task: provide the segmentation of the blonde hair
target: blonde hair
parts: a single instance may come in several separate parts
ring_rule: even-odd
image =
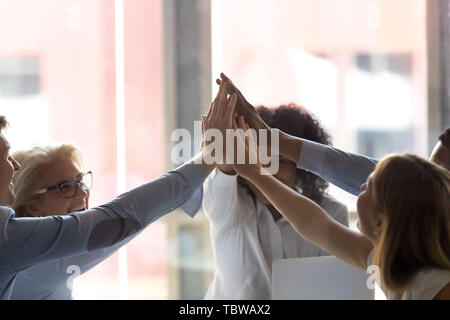
[[[16,199],[12,207],[15,211],[15,215],[18,217],[26,217],[30,216],[25,209],[26,205],[33,201],[36,198],[35,193],[39,187],[39,182],[42,176],[44,167],[54,161],[60,159],[71,159],[82,168],[84,167],[81,153],[79,149],[72,144],[61,144],[57,145],[35,146],[28,150],[15,151],[12,156],[21,166],[20,170],[16,171],[13,176],[14,190],[16,197]]]
[[[403,292],[411,283],[420,270],[428,268],[450,269],[450,172],[442,167],[412,154],[388,155],[377,164],[373,177],[374,198],[376,209],[384,214],[382,229],[373,259],[374,263],[380,267],[382,281],[387,288],[397,293]]]

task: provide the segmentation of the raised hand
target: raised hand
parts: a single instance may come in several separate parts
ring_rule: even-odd
[[[236,112],[240,115],[244,116],[245,119],[252,128],[256,130],[263,129],[270,130],[270,127],[263,121],[254,107],[247,101],[243,95],[237,88],[229,78],[223,73],[220,74],[220,79],[216,79],[216,84],[220,85],[224,83],[228,83],[227,89],[229,94],[233,94],[233,93],[237,94]]]
[[[220,86],[216,97],[212,103],[210,107],[206,116],[202,116],[202,148],[206,148],[209,143],[211,142],[205,134],[208,130],[213,129],[219,130],[222,135],[223,141],[223,158],[225,158],[226,148],[225,150],[226,145],[225,138],[227,129],[232,129],[232,121],[237,99],[237,95],[233,94],[228,98],[228,82],[223,82]]]

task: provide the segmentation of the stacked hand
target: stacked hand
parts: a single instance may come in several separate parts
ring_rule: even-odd
[[[223,172],[231,174],[236,172],[243,177],[248,178],[253,175],[261,173],[262,167],[259,157],[259,148],[257,142],[257,138],[251,135],[246,135],[243,133],[251,128],[257,130],[262,129],[271,130],[271,128],[263,121],[254,107],[249,103],[226,75],[222,73],[220,79],[215,80],[220,87],[216,97],[211,105],[207,115],[202,117],[202,132],[203,138],[202,145],[202,149],[209,153],[208,146],[210,144],[209,137],[205,134],[207,130],[216,129],[221,132],[223,139],[223,159],[226,159],[226,129],[234,129],[236,133],[234,156],[234,164],[215,163]],[[240,148],[245,149],[245,161],[240,163],[237,150]]]
[[[238,159],[238,154],[236,151],[234,154],[234,160],[233,169],[241,176],[247,179],[260,174],[263,168],[259,156],[259,148],[256,141],[256,137],[253,136],[253,134],[249,134],[250,127],[248,123],[246,123],[243,116],[239,116],[237,123],[235,118],[233,121],[233,128],[236,134],[236,146],[237,150],[241,149],[245,150],[245,159]]]
[[[223,83],[227,83],[227,87],[225,88],[229,94],[236,94],[237,96],[236,110],[237,114],[244,117],[246,121],[250,126],[252,128],[258,131],[260,129],[265,129],[269,130],[271,129],[261,118],[259,114],[256,110],[245,98],[242,94],[227,76],[223,73],[220,74],[221,79],[216,79],[216,83],[221,86]]]
[[[228,97],[229,85],[228,81],[223,81],[220,85],[219,90],[216,97],[212,103],[206,116],[202,116],[202,149],[206,149],[210,142],[208,137],[205,134],[207,130],[216,129],[221,132],[223,138],[223,154],[225,159],[226,149],[225,137],[226,137],[226,129],[232,129],[232,121],[237,99],[237,95],[235,93]]]

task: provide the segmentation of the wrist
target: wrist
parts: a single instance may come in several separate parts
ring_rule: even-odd
[[[301,154],[302,144],[303,143],[301,138],[295,137],[288,134],[280,130],[279,131],[279,148],[280,154],[295,163],[298,163]]]
[[[194,158],[194,163],[197,163],[201,165],[204,171],[205,175],[206,176],[207,176],[217,167],[217,163],[214,162],[210,163],[207,159],[211,157],[206,157],[206,148],[202,147],[199,152]]]

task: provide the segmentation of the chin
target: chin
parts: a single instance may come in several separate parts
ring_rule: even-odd
[[[13,195],[9,195],[7,199],[4,201],[0,201],[0,205],[6,206],[10,206],[11,205],[15,202],[16,198],[14,194]]]

